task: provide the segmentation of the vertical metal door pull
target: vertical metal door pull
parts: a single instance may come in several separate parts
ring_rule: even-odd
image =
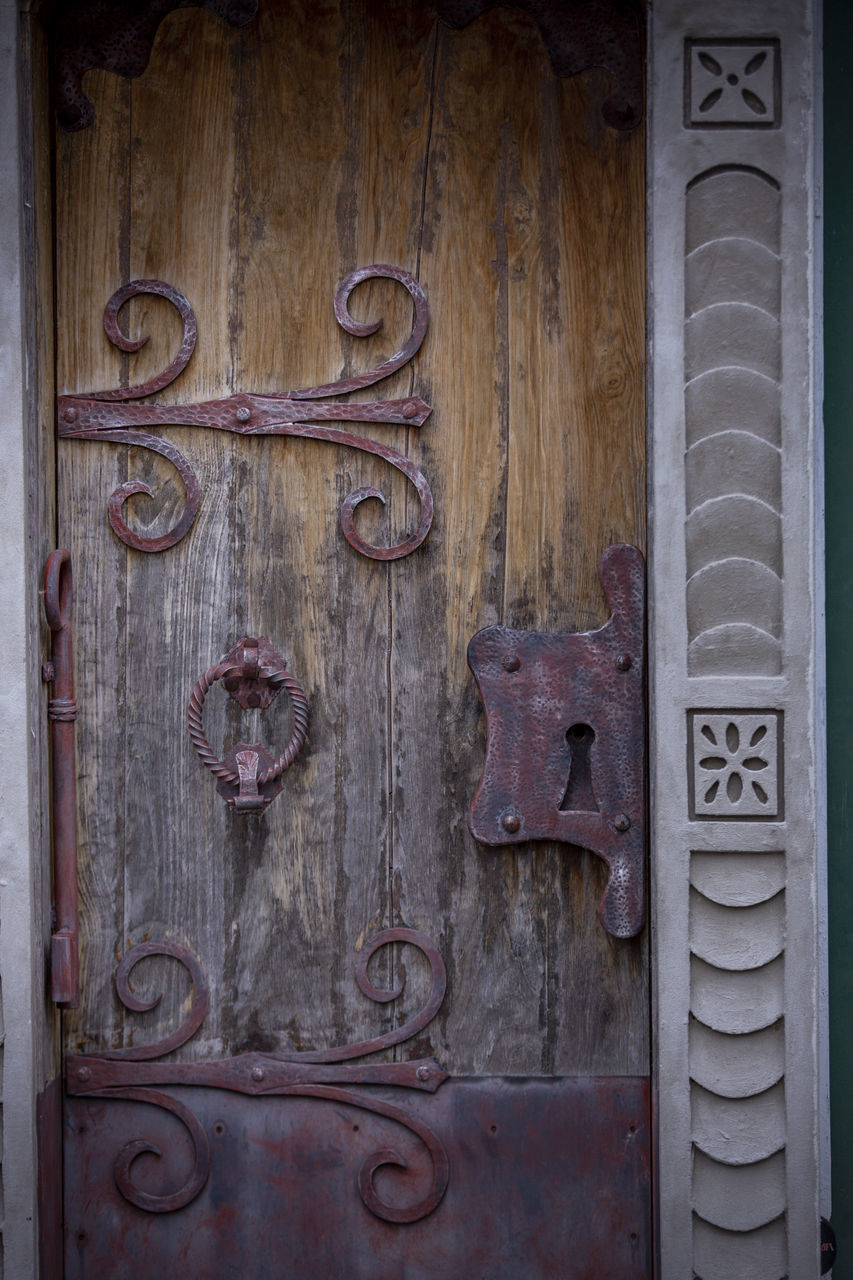
[[[53,875],[55,921],[50,943],[50,972],[51,1000],[71,1008],[77,1007],[79,991],[75,728],[77,709],[74,694],[73,658],[71,630],[72,576],[69,550],[60,549],[51,553],[46,563],[44,604],[46,619],[52,635],[51,658],[42,669],[43,680],[53,686],[47,712],[51,723],[52,772]]]

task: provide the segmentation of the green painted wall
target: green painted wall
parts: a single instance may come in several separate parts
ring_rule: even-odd
[[[836,1280],[853,1276],[853,123],[850,106],[853,95],[853,1],[824,0],[825,285],[825,405],[827,536],[828,783],[830,1022],[833,1205],[832,1218],[838,1241],[838,1265],[833,1269]]]

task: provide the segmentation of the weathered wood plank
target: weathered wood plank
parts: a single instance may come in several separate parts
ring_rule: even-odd
[[[425,208],[421,277],[435,310],[434,330],[420,369],[437,407],[424,445],[436,489],[437,516],[430,543],[407,579],[398,572],[395,584],[395,701],[396,873],[402,914],[424,927],[438,918],[450,976],[450,992],[432,1040],[451,1071],[534,1071],[539,1068],[544,905],[529,859],[479,851],[467,833],[466,816],[481,765],[480,706],[465,660],[468,639],[481,627],[500,620],[505,551],[506,459],[509,403],[508,286],[500,165],[517,102],[527,95],[523,57],[509,61],[503,26],[488,19],[456,34],[439,27],[432,139]],[[522,50],[528,33],[521,27]]]
[[[468,638],[493,621],[546,630],[585,628],[605,620],[595,570],[600,551],[613,540],[643,540],[642,253],[642,152],[637,143],[613,142],[589,124],[596,107],[589,86],[554,81],[533,26],[519,15],[495,12],[461,33],[441,37],[421,276],[437,309],[445,307],[465,326],[464,336],[444,344],[435,329],[427,358],[433,397],[444,411],[431,439],[442,486],[420,599],[406,585],[395,597],[399,782],[397,863],[410,915],[440,914],[451,942],[453,983],[442,1022],[442,1053],[455,1070],[495,1071],[624,1072],[647,1070],[646,999],[642,943],[612,944],[596,919],[604,878],[593,855],[544,845],[504,854],[476,847],[463,824],[480,772],[479,704],[463,659]],[[424,616],[445,622],[447,651]]]
[[[245,1027],[253,1017],[299,1044],[328,1044],[373,1035],[386,1028],[393,1011],[368,1004],[352,982],[352,958],[358,941],[390,919],[387,790],[389,569],[349,548],[337,526],[341,501],[352,488],[373,484],[385,492],[389,505],[368,504],[356,517],[360,532],[382,544],[395,540],[406,525],[406,509],[386,465],[328,444],[293,440],[249,442],[246,517],[263,532],[262,544],[247,542],[245,598],[269,636],[293,647],[293,669],[309,690],[313,713],[309,750],[268,815],[268,856],[249,873],[240,946],[240,971],[254,976],[232,1016]],[[386,6],[344,4],[319,10],[312,4],[268,8],[247,35],[241,69],[240,257],[237,382],[261,391],[324,382],[376,365],[395,350],[411,325],[411,305],[399,287],[385,282],[360,287],[351,303],[358,318],[385,316],[382,330],[372,339],[352,339],[336,327],[332,310],[335,289],[346,272],[377,261],[414,268],[428,104],[424,83],[431,25],[401,5],[389,17]],[[407,371],[364,392],[364,400],[406,394]],[[403,445],[404,429],[355,425],[354,431]],[[392,19],[405,15],[401,30]]]
[[[125,855],[126,859],[125,930],[128,941],[164,935],[185,944],[202,959],[211,981],[211,1011],[191,1053],[228,1051],[221,1013],[228,1003],[225,974],[231,935],[232,857],[228,817],[212,777],[198,761],[186,731],[186,708],[194,682],[239,637],[233,609],[241,575],[233,529],[236,448],[233,438],[221,432],[165,430],[186,454],[202,483],[202,506],[189,536],[163,554],[128,551],[126,683],[129,727],[126,751]],[[197,315],[200,342],[186,372],[160,395],[163,401],[198,401],[230,393],[233,357],[230,309],[235,262],[232,206],[236,179],[236,147],[234,62],[239,35],[209,14],[185,10],[169,16],[160,27],[147,73],[133,84],[129,274],[134,278],[156,277],[174,284],[187,295]],[[133,366],[134,379],[164,368],[180,340],[177,318],[169,305],[143,298],[134,307],[148,315],[136,322],[153,336]],[[179,478],[154,455],[130,452],[140,475],[158,474],[154,504],[139,500],[137,522],[152,514],[150,533],[165,531],[184,501]],[[225,699],[220,689],[211,692],[204,723],[218,750],[226,734]],[[160,961],[167,996],[156,1020],[168,1025],[173,997],[187,988],[177,965]]]
[[[124,741],[127,728],[124,676],[126,632],[124,588],[126,553],[106,523],[106,499],[127,474],[125,460],[114,445],[62,440],[58,442],[58,545],[70,548],[74,576],[78,786],[81,949],[80,1009],[66,1018],[69,1044],[87,1049],[121,1042],[123,1020],[113,994],[112,975],[123,934],[124,864]],[[87,90],[96,106],[100,123],[95,129],[57,137],[56,215],[56,348],[58,393],[118,386],[122,359],[105,338],[101,316],[106,301],[126,277],[129,204],[129,86],[112,75],[92,72],[87,79]]]
[[[124,549],[104,521],[105,498],[126,473],[152,481],[156,500],[133,499],[129,522],[151,534],[170,526],[183,495],[167,465],[121,446],[63,442],[62,503],[82,562],[86,618],[78,645],[88,708],[81,738],[87,1000],[72,1034],[104,1042],[123,1028],[108,988],[115,954],[146,936],[169,935],[196,950],[211,975],[211,1014],[188,1055],[329,1044],[378,1033],[398,1014],[367,1004],[351,980],[352,949],[377,925],[407,923],[433,935],[447,959],[451,987],[442,1014],[426,1037],[453,1072],[627,1073],[648,1068],[644,944],[612,943],[596,919],[604,874],[593,855],[546,846],[503,853],[476,846],[465,821],[483,763],[482,715],[464,651],[473,632],[496,621],[548,630],[588,627],[604,620],[595,563],[609,541],[643,539],[643,139],[616,137],[598,123],[599,80],[555,81],[534,25],[521,13],[494,11],[459,33],[435,23],[427,7],[367,0],[262,5],[257,20],[238,33],[197,9],[176,12],[163,21],[147,73],[132,85],[95,75],[97,125],[59,144],[59,389],[114,386],[123,367],[98,328],[105,299],[130,276],[160,276],[185,291],[199,318],[199,347],[183,377],[159,397],[165,402],[311,385],[378,364],[409,331],[410,302],[388,281],[361,287],[351,300],[355,316],[386,321],[375,337],[354,340],[336,328],[331,299],[343,274],[372,262],[392,262],[418,274],[430,300],[431,328],[416,364],[358,398],[420,394],[435,410],[422,429],[368,426],[363,432],[408,452],[428,475],[437,504],[433,531],[423,548],[390,566],[366,560],[346,544],[337,525],[341,501],[354,486],[377,485],[389,500],[359,509],[361,533],[388,543],[415,525],[411,487],[385,465],[327,444],[166,428],[200,475],[204,503],[193,529],[180,545],[156,556]],[[230,814],[195,755],[184,725],[194,679],[244,633],[267,635],[304,685],[313,709],[309,745],[261,820]],[[282,747],[290,730],[283,699],[264,717],[245,715],[217,688],[205,708],[208,737],[223,751],[240,737]],[[179,331],[166,303],[141,299],[129,306],[128,328],[153,335],[131,365],[133,381],[167,364]],[[185,988],[175,965],[164,962],[162,1009],[133,1024],[145,1039],[174,1020]],[[381,981],[419,967],[407,957],[376,966]]]

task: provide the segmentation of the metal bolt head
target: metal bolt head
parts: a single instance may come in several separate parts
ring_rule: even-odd
[[[253,1081],[260,1082],[264,1080],[266,1072],[261,1066],[254,1066],[251,1071],[251,1077]]]
[[[521,663],[517,655],[513,653],[509,653],[504,656],[502,665],[507,672],[514,672],[520,669]]]
[[[251,708],[255,708],[259,706],[261,702],[261,695],[257,692],[249,692],[246,696],[246,705]]]
[[[251,418],[251,409],[246,406],[240,406],[236,412],[236,418],[239,423],[247,423]]]
[[[64,419],[69,422],[74,422],[78,416],[78,412],[77,408],[70,406],[64,410]]]
[[[413,403],[409,402],[404,408],[403,413],[404,418],[411,419],[415,417],[417,413],[417,406]]]
[[[627,815],[621,813],[616,815],[613,821],[613,825],[616,831],[621,832],[627,831],[630,827],[630,820]]]
[[[85,1066],[81,1066],[76,1073],[78,1080],[85,1082],[91,1078],[91,1069]]]
[[[230,693],[235,692],[239,687],[239,679],[235,676],[226,677],[223,682],[224,688]]]
[[[617,670],[621,672],[627,672],[632,667],[632,659],[630,655],[626,654],[620,654],[616,659],[614,664]]]
[[[513,812],[507,812],[502,819],[502,824],[505,830],[509,833],[515,833],[520,829],[521,821],[520,816]]]
[[[427,1065],[422,1065],[417,1068],[416,1074],[418,1081],[425,1082],[429,1080],[431,1074],[430,1069]]]

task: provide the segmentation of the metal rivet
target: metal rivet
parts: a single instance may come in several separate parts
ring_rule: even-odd
[[[505,830],[510,833],[516,833],[520,828],[521,820],[518,814],[510,812],[504,815],[502,819],[502,824]]]
[[[418,1079],[423,1082],[429,1080],[431,1072],[429,1067],[425,1065],[422,1065],[417,1068],[416,1075]]]
[[[632,667],[632,659],[630,655],[626,654],[621,654],[616,658],[614,666],[621,672],[626,672]]]
[[[259,1082],[263,1081],[265,1077],[265,1070],[259,1066],[254,1066],[251,1071],[251,1077],[254,1081]]]
[[[520,659],[514,654],[506,654],[503,660],[503,667],[508,672],[515,672],[520,668],[521,664]]]
[[[78,416],[78,411],[74,406],[64,409],[64,419],[69,422],[74,422]]]
[[[403,413],[404,418],[411,419],[415,417],[417,413],[417,406],[413,403],[409,402],[404,408]]]
[[[77,1077],[80,1081],[85,1082],[89,1080],[91,1076],[91,1071],[87,1066],[82,1066],[77,1071]]]
[[[615,829],[620,832],[624,832],[628,830],[630,826],[630,820],[627,815],[619,813],[615,816],[613,824]]]
[[[244,423],[249,421],[251,417],[251,409],[246,406],[240,406],[236,412],[236,418],[238,422]]]
[[[236,676],[226,677],[223,682],[224,688],[229,692],[235,692],[239,687],[239,680]]]
[[[251,692],[246,695],[246,703],[248,707],[255,708],[259,706],[261,702],[261,695],[256,692]]]

